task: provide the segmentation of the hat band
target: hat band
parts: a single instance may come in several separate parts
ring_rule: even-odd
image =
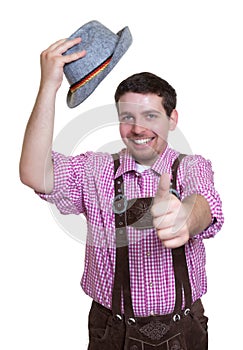
[[[83,78],[77,82],[72,85],[71,84],[70,91],[72,93],[73,93],[95,77],[96,76],[108,66],[112,58],[112,55],[102,63],[87,75]]]

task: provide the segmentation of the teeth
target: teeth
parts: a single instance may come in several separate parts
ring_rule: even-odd
[[[150,140],[151,142],[151,138],[146,138],[148,139],[138,139],[134,140],[133,139],[134,143],[141,145],[139,144],[145,144],[149,142]]]

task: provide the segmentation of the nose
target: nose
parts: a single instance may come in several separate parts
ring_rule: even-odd
[[[146,127],[140,123],[141,124],[134,123],[132,126],[132,131],[133,133],[138,135],[143,133],[146,129]]]

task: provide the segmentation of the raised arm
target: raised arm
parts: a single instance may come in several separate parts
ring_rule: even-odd
[[[84,56],[87,52],[83,51],[67,55],[62,55],[67,50],[81,41],[81,37],[70,40],[64,39],[56,42],[41,54],[41,78],[39,90],[33,110],[28,121],[25,133],[20,161],[20,178],[23,183],[28,186],[39,192],[46,193],[50,193],[53,188],[54,181],[52,157],[51,155],[53,138],[56,94],[63,80],[63,68],[65,64],[76,60]]]

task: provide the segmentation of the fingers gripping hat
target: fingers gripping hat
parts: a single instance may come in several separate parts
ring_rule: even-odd
[[[67,104],[70,108],[74,108],[84,101],[95,89],[108,74],[118,62],[132,43],[132,37],[129,28],[125,27],[116,34],[97,21],[90,21],[81,27],[68,38],[71,39],[81,37],[83,41],[68,50],[63,54],[65,55],[81,51],[84,49],[86,50],[86,55],[78,60],[65,64],[64,69],[64,73],[70,85],[69,91],[67,97]]]

